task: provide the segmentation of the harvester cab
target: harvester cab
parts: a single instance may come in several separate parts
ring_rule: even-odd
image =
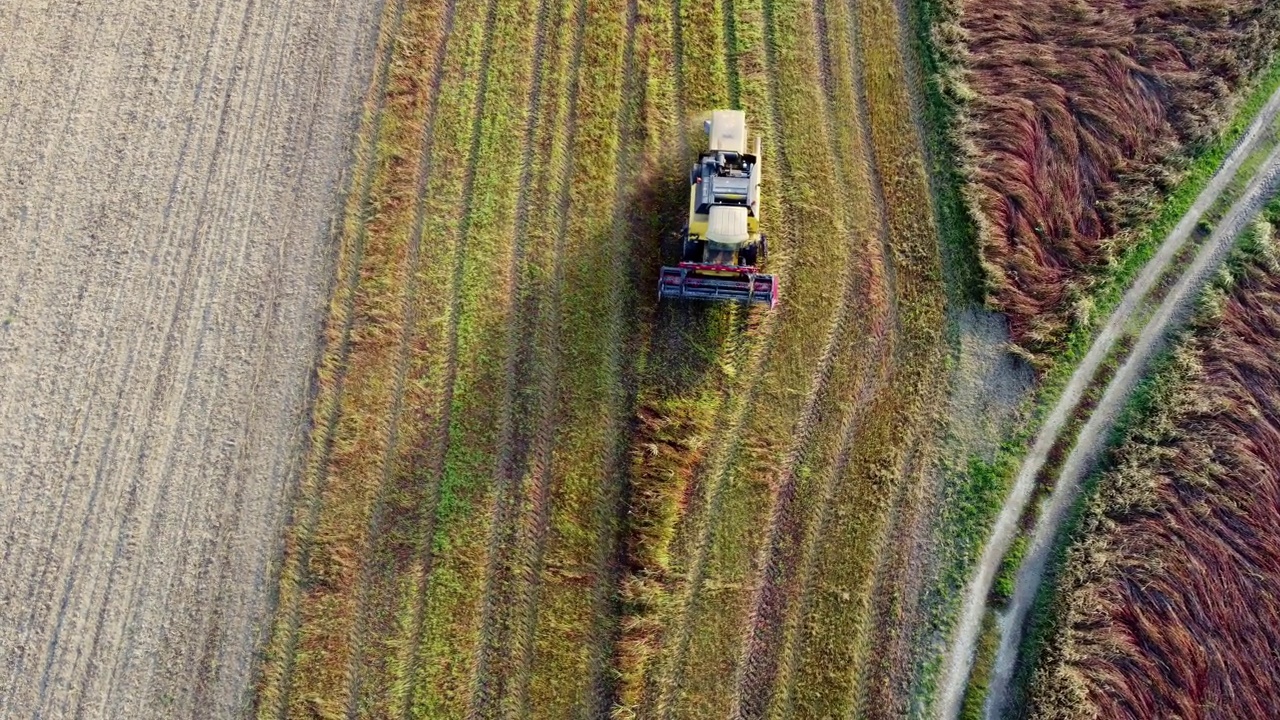
[[[735,110],[715,110],[704,125],[708,138],[708,146],[689,173],[690,204],[687,224],[683,232],[681,260],[677,266],[663,266],[659,281],[659,297],[738,302],[775,306],[778,298],[778,284],[774,276],[760,273],[760,269],[767,256],[767,239],[759,228],[759,197],[761,144],[758,136],[748,153],[745,113]]]

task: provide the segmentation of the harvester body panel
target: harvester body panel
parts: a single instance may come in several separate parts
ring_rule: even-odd
[[[748,132],[744,112],[734,110],[714,110],[706,124],[708,146],[690,172],[689,216],[682,240],[681,261],[678,266],[663,267],[659,284],[659,297],[664,298],[689,298],[703,300],[721,300],[775,305],[779,296],[774,276],[760,273],[759,266],[767,254],[767,241],[759,226],[759,188],[761,176],[760,139],[756,137],[748,154]]]

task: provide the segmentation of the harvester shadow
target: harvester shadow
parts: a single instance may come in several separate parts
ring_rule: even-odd
[[[649,325],[646,359],[640,386],[651,396],[681,396],[705,387],[717,370],[719,356],[729,333],[734,331],[733,315],[725,304],[683,300],[658,300],[657,290],[660,267],[680,262],[682,235],[687,219],[689,197],[686,170],[691,161],[673,148],[640,183],[635,196],[632,215],[637,264],[635,297],[639,298],[638,318]]]

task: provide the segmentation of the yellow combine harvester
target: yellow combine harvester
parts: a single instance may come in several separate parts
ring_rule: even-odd
[[[767,304],[772,308],[778,301],[778,283],[772,275],[760,274],[759,269],[767,254],[767,239],[759,229],[760,137],[754,139],[753,152],[747,153],[747,127],[744,112],[734,110],[715,110],[704,125],[709,138],[708,149],[700,154],[698,163],[690,172],[690,204],[688,222],[683,234],[681,261],[676,267],[662,267],[659,284],[659,297]]]

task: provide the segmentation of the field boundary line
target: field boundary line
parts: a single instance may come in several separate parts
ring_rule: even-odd
[[[286,617],[278,680],[269,680],[270,650],[275,643],[268,640],[255,684],[254,699],[256,715],[265,720],[267,711],[261,703],[264,682],[279,687],[274,717],[285,718],[292,689],[292,677],[301,619],[302,594],[297,590],[305,583],[314,534],[321,510],[323,491],[328,482],[336,431],[340,419],[351,350],[351,338],[357,301],[356,295],[372,211],[372,193],[386,111],[386,98],[393,58],[400,43],[398,37],[405,10],[405,0],[394,0],[394,11],[391,24],[380,33],[385,44],[373,86],[374,108],[368,121],[369,128],[365,147],[360,150],[367,154],[361,176],[359,199],[354,208],[347,207],[339,224],[352,215],[356,223],[356,233],[352,246],[347,277],[335,292],[343,291],[340,339],[338,346],[333,389],[327,398],[317,398],[317,414],[328,411],[320,441],[320,456],[307,460],[316,477],[299,529],[298,549],[293,564],[287,558],[280,569],[293,565],[299,574],[293,596],[283,599],[289,608]],[[308,454],[313,456],[316,442],[313,438]],[[304,486],[297,491],[302,495],[307,494],[304,475]],[[281,589],[277,583],[276,600],[280,599]],[[292,516],[285,528],[295,526]],[[393,0],[386,0],[384,8],[392,6]],[[329,407],[321,409],[320,404],[328,402]]]
[[[1251,124],[1249,129],[1196,199],[1193,205],[1161,244],[1155,255],[1149,260],[1097,336],[1037,434],[985,544],[982,557],[967,588],[961,617],[947,654],[938,717],[946,719],[955,717],[966,686],[982,617],[986,609],[986,598],[1000,562],[1012,541],[1018,520],[1030,499],[1036,477],[1102,363],[1112,348],[1118,333],[1188,240],[1198,220],[1210,207],[1235,176],[1241,165],[1280,111],[1280,90],[1277,90]],[[1131,366],[1136,350],[1108,386],[1104,401],[1112,397],[1111,389]],[[1154,325],[1161,329],[1169,322],[1158,312],[1142,330],[1143,339]],[[1160,306],[1162,312],[1178,295],[1176,289]],[[1197,258],[1196,263],[1209,250],[1220,245],[1211,241]],[[1078,436],[1093,425],[1096,409]],[[1189,268],[1183,274],[1178,286],[1191,277]],[[1060,479],[1053,492],[1058,497],[1058,487],[1065,485]],[[1021,593],[1023,582],[1018,582],[1016,594]]]

